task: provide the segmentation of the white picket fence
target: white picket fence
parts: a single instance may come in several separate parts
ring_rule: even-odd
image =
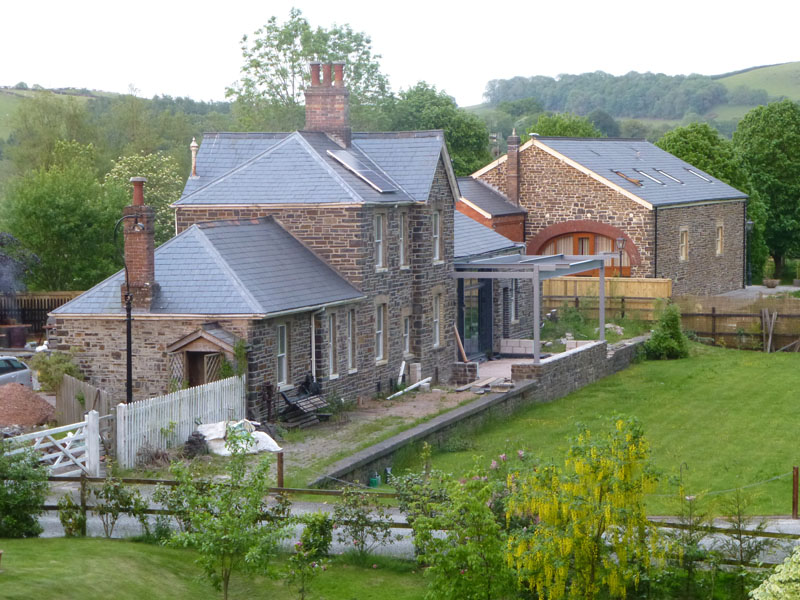
[[[99,413],[93,409],[86,414],[85,421],[14,437],[2,442],[12,445],[9,454],[15,454],[30,450],[38,453],[40,462],[47,466],[52,476],[75,476],[85,473],[91,477],[98,477],[100,473],[100,454]]]
[[[139,449],[147,443],[154,448],[166,449],[182,444],[200,424],[243,419],[246,413],[246,388],[244,376],[238,376],[129,404],[118,404],[116,410],[116,459],[119,466],[130,469],[135,466]]]

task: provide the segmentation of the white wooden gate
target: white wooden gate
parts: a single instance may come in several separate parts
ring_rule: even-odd
[[[99,426],[100,416],[95,410],[87,412],[85,421],[78,423],[9,438],[3,442],[8,443],[13,447],[7,454],[17,454],[31,449],[40,454],[39,461],[47,466],[52,476],[76,476],[84,473],[92,477],[100,477],[100,443]]]

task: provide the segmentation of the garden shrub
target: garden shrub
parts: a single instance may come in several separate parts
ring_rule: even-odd
[[[796,547],[790,556],[786,558],[783,564],[777,566],[772,574],[750,593],[752,600],[791,600],[800,597],[800,547]]]
[[[355,552],[356,561],[362,565],[366,564],[366,559],[375,547],[385,545],[393,542],[390,515],[384,506],[380,505],[369,493],[362,489],[354,486],[348,486],[343,489],[341,500],[335,507],[334,518],[338,541],[347,546],[351,546]]]
[[[73,377],[79,380],[83,380],[83,376],[79,368],[75,362],[73,353],[53,352],[51,353],[41,352],[35,354],[28,363],[31,369],[36,370],[38,379],[44,390],[54,392],[58,389],[65,374]]]
[[[48,488],[48,470],[40,465],[35,454],[30,450],[10,455],[11,445],[7,442],[0,441],[0,512],[0,538],[24,538],[37,536],[43,531],[36,518],[43,512],[42,507],[46,499]]]
[[[125,485],[120,479],[114,478],[111,474],[111,467],[109,464],[107,476],[101,486],[92,486],[91,493],[94,497],[94,512],[101,520],[106,538],[111,538],[116,523],[122,514],[127,514],[139,520],[145,536],[150,535],[149,524],[146,511],[148,507],[146,502],[142,497],[139,490]]]
[[[319,559],[328,556],[329,551],[332,541],[333,521],[327,513],[319,511],[305,515],[302,520],[305,526],[300,539],[303,552],[313,559]]]
[[[688,340],[681,328],[681,317],[680,310],[675,304],[670,304],[664,310],[660,317],[657,325],[650,338],[644,345],[645,356],[651,360],[675,359],[688,357],[689,351]]]
[[[71,494],[66,494],[59,499],[57,504],[58,508],[59,519],[64,530],[65,537],[82,537],[86,529],[86,516],[79,505],[75,503]]]

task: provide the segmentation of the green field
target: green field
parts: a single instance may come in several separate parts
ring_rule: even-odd
[[[188,600],[222,598],[201,575],[201,570],[193,563],[196,556],[191,550],[171,549],[153,545],[118,540],[50,538],[22,540],[0,539],[0,548],[4,551],[0,568],[0,596],[5,600],[53,599],[64,600],[141,600]],[[313,582],[311,597],[329,600],[376,599],[418,600],[424,596],[427,584],[412,562],[381,558],[374,558],[377,569],[356,567],[334,558],[329,569]],[[282,581],[233,573],[229,594],[231,600],[287,600],[298,596]]]
[[[785,96],[794,100],[800,100],[800,62],[793,62],[778,65],[761,67],[737,74],[717,79],[730,90],[742,85],[754,89],[765,89],[769,95],[774,97]]]
[[[463,438],[475,443],[470,450],[437,453],[434,458],[435,467],[460,475],[471,466],[475,455],[481,455],[486,465],[504,451],[513,457],[519,448],[547,460],[560,461],[578,422],[598,430],[607,427],[612,415],[635,416],[640,420],[651,443],[653,462],[662,474],[657,492],[647,500],[651,514],[673,514],[676,488],[669,479],[677,479],[683,463],[683,481],[688,494],[710,493],[707,498],[720,498],[719,491],[755,483],[791,472],[792,466],[800,463],[800,447],[797,443],[800,354],[772,354],[716,348],[693,344],[690,359],[640,363],[552,403],[529,407],[506,419],[489,423],[475,434],[464,434]],[[756,496],[755,511],[761,514],[788,514],[791,510],[791,476],[750,488]]]

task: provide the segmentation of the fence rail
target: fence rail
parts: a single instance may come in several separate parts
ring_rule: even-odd
[[[166,449],[183,441],[195,430],[198,424],[245,418],[246,402],[246,389],[244,376],[239,376],[128,404],[119,404],[116,408],[116,434],[115,438],[116,456],[119,466],[130,469],[136,465],[138,452],[145,444],[157,449]]]
[[[23,323],[30,326],[29,333],[39,333],[43,331],[46,324],[48,313],[76,297],[83,292],[77,291],[59,291],[57,292],[31,292],[12,294],[0,294],[0,322],[10,322]]]

